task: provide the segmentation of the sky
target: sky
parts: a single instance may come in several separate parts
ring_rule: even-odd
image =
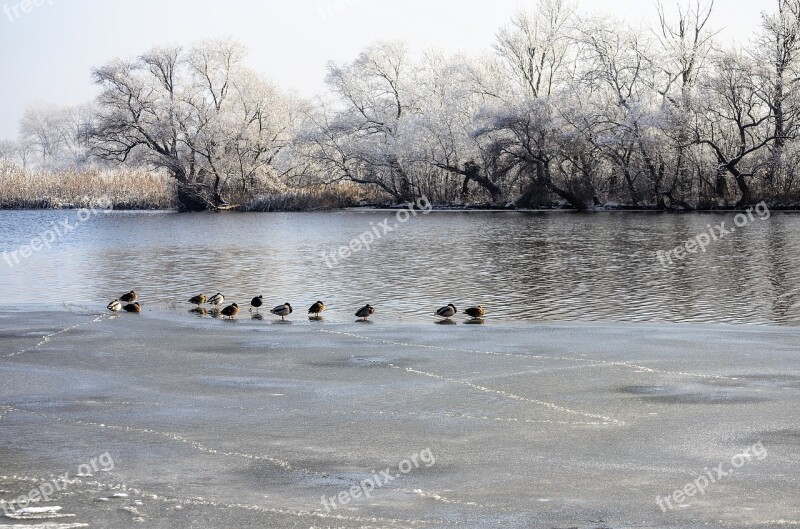
[[[248,64],[285,88],[307,96],[322,92],[327,61],[345,62],[354,59],[365,46],[379,40],[404,40],[413,52],[434,48],[453,52],[480,53],[490,49],[498,29],[518,10],[534,7],[535,0],[409,0],[399,1],[371,0],[248,0],[217,1],[205,0],[0,0],[0,125],[0,139],[16,137],[19,120],[26,105],[34,103],[77,104],[90,100],[97,92],[91,81],[91,69],[118,57],[135,57],[155,45],[170,43],[188,44],[205,37],[234,37],[249,48]],[[722,30],[721,38],[745,43],[758,27],[761,13],[775,2],[763,0],[716,0],[713,25]],[[657,20],[654,0],[578,0],[579,11],[607,13],[632,23],[653,23]]]

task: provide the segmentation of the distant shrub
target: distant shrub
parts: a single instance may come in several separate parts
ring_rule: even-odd
[[[386,201],[387,197],[349,182],[343,182],[338,184],[314,186],[300,189],[277,192],[261,193],[238,208],[247,211],[307,211],[344,208],[361,205],[367,203],[372,204]]]

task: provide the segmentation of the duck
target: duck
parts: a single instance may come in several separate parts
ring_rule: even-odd
[[[369,304],[368,304],[356,311],[355,316],[367,322],[369,316],[373,315],[375,313],[375,309]]]
[[[137,298],[137,294],[135,291],[131,290],[131,291],[121,296],[120,296],[119,300],[122,302],[129,303],[135,302]]]
[[[274,308],[270,311],[271,313],[281,317],[281,320],[284,320],[285,316],[290,315],[293,311],[291,306],[288,302],[278,306]]]
[[[223,295],[220,293],[215,294],[215,295],[208,299],[208,302],[212,305],[214,305],[216,309],[219,309],[219,306],[223,303],[225,299]]]
[[[441,308],[437,310],[436,315],[445,319],[448,320],[454,315],[458,312],[456,307],[451,303],[446,306]]]
[[[204,304],[208,301],[205,295],[203,294],[199,294],[189,299],[189,303],[199,306]]]
[[[325,310],[326,307],[322,301],[316,301],[308,310],[309,315],[312,315],[316,317],[319,317],[321,313]]]
[[[135,303],[130,303],[123,306],[123,310],[130,313],[140,313],[141,311],[141,305],[137,302]]]
[[[108,304],[107,309],[113,312],[117,312],[121,310],[123,308],[122,304],[119,299],[115,299],[110,303]]]
[[[463,312],[474,319],[479,319],[485,315],[485,311],[480,305],[476,307],[470,307]]]
[[[234,303],[233,304],[224,308],[221,312],[222,316],[232,319],[238,314],[239,308],[238,304]]]
[[[256,313],[258,313],[258,309],[263,305],[263,295],[259,295],[251,300],[251,306],[250,311],[251,313],[253,308],[257,309],[256,310]]]

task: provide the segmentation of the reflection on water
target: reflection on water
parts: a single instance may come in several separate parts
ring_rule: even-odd
[[[391,215],[388,211],[351,212],[235,214],[178,214],[162,212],[116,212],[91,219],[64,239],[37,252],[13,268],[0,258],[3,285],[0,304],[63,303],[102,305],[133,288],[148,308],[186,302],[193,294],[223,292],[228,302],[248,308],[251,297],[263,293],[267,307],[288,301],[303,311],[318,299],[325,300],[331,320],[350,321],[356,309],[371,302],[379,319],[433,319],[436,309],[450,302],[463,308],[481,304],[487,309],[486,320],[527,321],[593,320],[764,323],[800,324],[800,215],[774,213],[768,221],[758,220],[709,246],[706,253],[692,255],[665,269],[654,255],[657,250],[669,250],[707,230],[707,225],[733,219],[731,214],[545,213],[440,212],[415,217],[375,242],[372,249],[356,251],[330,269],[323,258]],[[0,251],[12,252],[70,213],[61,211],[0,211]]]

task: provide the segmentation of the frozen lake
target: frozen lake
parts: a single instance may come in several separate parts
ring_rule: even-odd
[[[137,289],[146,308],[166,307],[196,294],[222,292],[229,300],[244,303],[262,293],[269,307],[288,302],[303,310],[320,298],[330,306],[329,317],[348,321],[356,308],[369,301],[383,320],[428,321],[432,310],[451,302],[460,308],[481,303],[497,321],[534,321],[711,322],[798,325],[800,319],[800,215],[775,213],[767,220],[756,219],[701,251],[664,267],[655,252],[668,251],[722,223],[733,228],[734,214],[684,214],[606,213],[583,215],[556,212],[541,213],[432,212],[400,222],[391,211],[252,214],[207,214],[185,215],[155,212],[115,212],[95,215],[80,223],[76,211],[0,211],[0,249],[13,265],[0,258],[3,287],[0,291],[0,304],[69,303],[100,309],[125,290]],[[65,221],[75,228],[50,245],[16,262],[11,255],[40,234]],[[346,258],[331,258],[344,246],[374,230],[380,235],[367,250],[362,248]],[[392,231],[384,234],[384,221]]]
[[[791,527],[800,524],[798,489],[800,474],[800,361],[796,329],[764,326],[563,323],[437,326],[411,323],[311,322],[298,317],[290,325],[254,320],[198,319],[178,309],[112,317],[89,311],[0,312],[0,498],[9,501],[67,473],[63,487],[35,506],[62,507],[50,528],[88,527],[465,528]],[[392,478],[373,490],[367,483],[383,471]],[[0,527],[30,527],[30,523],[0,518]],[[674,496],[695,482],[704,493]]]

